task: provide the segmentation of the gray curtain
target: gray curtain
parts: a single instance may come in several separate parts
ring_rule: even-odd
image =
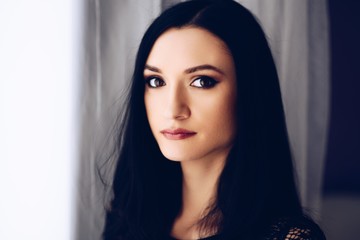
[[[81,104],[82,113],[81,141],[79,161],[79,178],[78,193],[76,239],[99,240],[104,222],[104,186],[100,180],[98,172],[111,151],[112,145],[111,130],[119,111],[120,102],[131,76],[138,45],[145,30],[153,18],[159,14],[162,4],[160,0],[145,1],[135,0],[109,0],[105,1],[97,0],[90,0],[86,2],[85,21],[84,51]]]
[[[142,35],[149,24],[163,9],[180,0],[149,0],[145,1],[135,0],[105,0],[88,0],[86,7],[82,88],[82,116],[81,145],[79,160],[79,177],[76,239],[100,239],[104,221],[104,211],[103,200],[104,190],[97,173],[98,160],[105,158],[111,149],[111,128],[116,118],[121,100],[121,96],[131,77],[136,51]],[[290,138],[297,169],[301,196],[305,207],[310,209],[318,215],[320,207],[323,164],[327,131],[328,114],[329,82],[327,8],[325,0],[242,0],[241,2],[258,17],[266,32],[278,67]]]

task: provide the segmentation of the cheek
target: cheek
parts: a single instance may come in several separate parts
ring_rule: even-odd
[[[236,118],[235,93],[227,91],[223,91],[221,95],[217,95],[216,97],[209,98],[197,105],[198,113],[200,114],[196,114],[199,122],[203,122],[202,123],[204,129],[212,130],[211,133],[213,137],[218,138],[233,138],[237,131],[236,126]]]
[[[213,116],[217,119],[215,122],[216,126],[212,126],[217,129],[218,129],[218,134],[222,136],[223,134],[226,139],[226,135],[230,135],[231,135],[231,139],[234,132],[235,134],[236,130],[236,119],[234,105],[232,104],[230,105],[225,105],[219,106],[219,108],[215,111],[213,112],[217,115]]]
[[[157,97],[151,96],[151,94],[149,93],[145,93],[144,100],[147,118],[151,128],[151,130],[155,130],[154,129],[159,123],[161,116],[161,108],[162,110],[161,101],[162,100]]]

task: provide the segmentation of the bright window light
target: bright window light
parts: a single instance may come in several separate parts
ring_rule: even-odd
[[[78,86],[81,32],[82,9],[79,1],[65,0],[51,1],[1,0],[0,17],[0,162],[0,239],[15,239],[60,240],[73,239],[75,222],[74,216],[77,156]]]

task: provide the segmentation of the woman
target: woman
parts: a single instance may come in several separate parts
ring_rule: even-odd
[[[324,239],[321,230],[303,214],[294,181],[292,162],[286,129],[278,79],[272,56],[263,31],[251,13],[235,1],[198,0],[181,3],[165,11],[153,22],[144,35],[139,48],[125,116],[119,138],[119,155],[112,186],[113,197],[106,216],[106,222],[103,235],[104,239]]]

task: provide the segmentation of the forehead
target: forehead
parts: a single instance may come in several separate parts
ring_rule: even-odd
[[[205,29],[193,27],[186,27],[182,28],[172,28],[164,32],[155,42],[151,50],[146,63],[160,68],[177,67],[182,67],[184,68],[199,64],[210,64],[225,68],[230,65],[232,65],[232,57],[230,52],[225,43],[219,38]]]

